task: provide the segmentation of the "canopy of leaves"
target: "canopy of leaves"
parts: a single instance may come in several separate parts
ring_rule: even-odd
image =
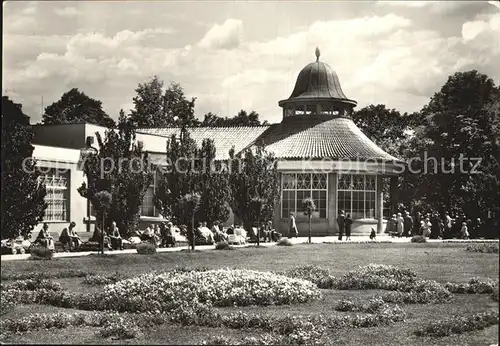
[[[1,213],[1,238],[13,238],[20,235],[27,236],[34,227],[43,220],[43,216],[47,205],[44,200],[46,193],[45,186],[37,181],[40,173],[37,169],[36,162],[31,158],[34,148],[31,144],[33,135],[28,116],[22,112],[22,106],[13,102],[3,95],[1,111],[2,134],[1,163],[2,174],[1,191],[2,204]]]
[[[148,81],[139,85],[135,90],[138,95],[133,98],[134,108],[131,112],[130,121],[134,124],[136,128],[153,128],[170,127],[183,125],[188,126],[198,126],[199,122],[194,116],[195,98],[187,99],[183,89],[180,84],[172,82],[168,88],[164,89],[164,82],[157,76],[155,76]]]
[[[116,125],[114,120],[108,116],[102,108],[102,102],[89,97],[85,93],[81,92],[76,88],[74,88],[62,95],[61,99],[45,108],[42,118],[42,122],[45,124],[57,124],[80,123],[89,123],[110,128],[114,128]]]
[[[310,197],[306,198],[302,201],[302,206],[304,210],[304,215],[309,216],[311,216],[314,211],[316,210],[316,206],[314,200]]]
[[[261,123],[259,119],[259,114],[252,110],[249,114],[244,110],[240,110],[240,112],[235,116],[231,118],[225,117],[220,117],[210,112],[206,114],[203,121],[201,125],[203,126],[216,127],[224,127],[247,126],[253,126],[266,125],[268,124],[267,120]]]
[[[178,223],[189,225],[192,215],[188,212],[180,201],[187,194],[198,193],[200,197],[199,205],[194,215],[196,221],[206,221],[210,223],[218,220],[225,221],[229,215],[229,207],[227,203],[230,195],[228,184],[228,172],[224,168],[224,163],[215,160],[216,150],[212,139],[204,139],[201,148],[197,147],[195,142],[191,138],[188,131],[184,129],[181,138],[172,137],[167,146],[167,160],[169,166],[164,174],[155,195],[156,205],[165,216],[172,216]]]
[[[273,154],[265,152],[263,148],[259,146],[254,151],[248,149],[241,153],[235,154],[234,149],[230,150],[230,172],[229,181],[231,189],[231,207],[236,216],[242,220],[245,229],[248,229],[264,220],[268,220],[272,219],[274,212],[274,208],[279,201],[280,195],[280,181],[279,174],[277,170],[277,161]]]
[[[416,189],[416,198],[424,199],[428,204],[442,208],[467,210],[469,214],[484,217],[488,209],[498,205],[500,170],[499,163],[500,153],[499,146],[500,90],[488,76],[474,70],[466,72],[459,72],[449,77],[445,84],[422,110],[422,114],[425,118],[425,123],[418,133],[419,140],[413,146],[414,155],[427,151],[427,157],[436,157],[437,163],[428,160],[428,174],[420,174]],[[481,173],[477,174],[471,171],[475,162],[482,162],[477,168]],[[421,169],[424,162],[420,162]],[[461,155],[464,159],[460,162]]]
[[[130,124],[126,122],[123,111],[120,116],[120,122],[117,130],[110,130],[106,131],[104,140],[98,132],[96,135],[99,148],[98,153],[87,158],[84,163],[84,172],[87,178],[87,184],[83,183],[78,190],[83,197],[88,197],[96,208],[102,205],[98,199],[98,193],[102,191],[110,191],[112,198],[111,205],[107,214],[106,221],[115,221],[122,234],[126,235],[137,227],[139,219],[139,210],[147,189],[153,181],[153,171],[150,165],[148,156],[143,150],[141,143],[135,143],[135,130]]]

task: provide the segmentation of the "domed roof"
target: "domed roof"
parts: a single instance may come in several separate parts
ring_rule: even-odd
[[[316,48],[316,54],[317,60],[305,66],[300,72],[297,78],[293,92],[287,100],[283,100],[279,102],[280,106],[285,103],[296,100],[299,101],[313,100],[332,101],[339,101],[351,104],[356,105],[356,101],[347,98],[342,89],[337,75],[330,65],[319,61],[320,52],[318,48]]]

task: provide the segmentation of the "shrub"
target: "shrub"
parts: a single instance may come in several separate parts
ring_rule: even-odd
[[[216,250],[232,250],[234,249],[229,243],[225,242],[218,242],[215,247]]]
[[[2,270],[1,277],[2,280],[15,280],[38,279],[66,278],[79,277],[84,277],[93,273],[88,271],[76,270],[64,270],[66,271],[54,272],[3,272]]]
[[[156,247],[155,245],[150,243],[144,242],[145,243],[141,243],[136,246],[137,253],[142,254],[152,254],[156,253]]]
[[[412,243],[426,243],[427,241],[425,237],[420,235],[416,235],[412,237],[411,240]]]
[[[32,291],[42,289],[57,291],[61,291],[62,289],[60,283],[45,279],[36,278],[34,279],[19,280],[7,285],[2,286],[2,290],[25,290]]]
[[[278,246],[292,246],[293,244],[290,239],[286,238],[283,238],[279,240],[276,244]]]
[[[361,301],[345,300],[338,301],[334,306],[334,310],[338,311],[349,312],[357,312],[376,313],[389,308],[388,304],[380,297],[376,297],[370,299],[366,302]]]
[[[499,300],[499,286],[497,286],[499,285],[495,286],[491,295],[492,299],[498,302]]]
[[[466,251],[472,252],[489,253],[499,253],[499,243],[482,243],[478,244],[472,243],[474,244],[468,244],[466,248]]]
[[[419,329],[414,333],[418,336],[443,337],[455,334],[460,334],[471,331],[480,330],[499,323],[499,315],[498,311],[490,311],[492,312],[478,313],[466,317],[456,316],[443,320],[436,321],[429,324],[425,327]]]
[[[31,254],[29,258],[33,260],[51,260],[53,257],[53,252],[46,247],[41,246],[37,246],[30,249],[30,254]]]
[[[496,286],[498,289],[499,282],[489,278],[485,281],[475,277],[470,279],[468,283],[453,283],[449,282],[445,283],[444,287],[452,293],[461,294],[492,294]]]
[[[452,296],[450,292],[445,289],[442,290],[417,292],[413,291],[407,292],[395,291],[384,294],[380,297],[384,302],[388,303],[411,304],[434,304],[445,303],[451,300]]]
[[[328,269],[313,265],[307,265],[303,266],[298,266],[286,271],[282,272],[281,274],[292,278],[303,279],[311,282],[319,286],[324,278],[329,276],[330,274]]]
[[[116,283],[118,281],[122,279],[121,274],[117,272],[116,274],[110,275],[105,276],[92,274],[86,275],[82,283],[88,285],[104,285]]]
[[[2,296],[0,298],[0,315],[2,316],[7,314],[14,310],[15,306],[15,302],[13,300],[6,298],[8,297],[3,297],[3,293]]]
[[[117,318],[107,322],[101,329],[97,332],[98,336],[105,338],[113,337],[114,339],[123,340],[136,338],[142,334],[138,326],[132,321],[124,318],[119,315]]]

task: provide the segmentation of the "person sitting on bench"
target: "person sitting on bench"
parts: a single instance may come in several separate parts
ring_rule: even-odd
[[[42,246],[49,248],[54,248],[53,239],[48,230],[48,228],[49,228],[47,223],[44,223],[42,228],[39,233],[34,243],[36,244],[37,243],[41,245]]]
[[[121,236],[118,228],[115,221],[113,221],[112,224],[111,229],[111,233],[109,237],[111,242],[111,247],[116,250],[118,249],[123,250],[123,240]]]
[[[79,244],[78,239],[79,241],[79,237],[72,236],[73,232],[75,234],[73,230],[76,226],[75,222],[71,222],[69,226],[69,227],[63,229],[59,238],[59,241],[63,246],[64,251],[72,251],[72,248],[76,250]]]

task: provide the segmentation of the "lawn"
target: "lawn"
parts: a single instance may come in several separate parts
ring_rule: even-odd
[[[281,271],[304,265],[315,265],[328,268],[333,276],[337,277],[357,268],[371,263],[392,265],[401,268],[409,268],[416,272],[419,278],[433,280],[443,284],[447,282],[467,282],[471,277],[499,279],[499,254],[491,253],[467,252],[465,244],[448,244],[436,243],[419,244],[405,243],[401,244],[301,244],[288,247],[242,248],[231,250],[213,250],[193,253],[185,252],[160,253],[152,255],[109,255],[104,258],[97,256],[57,259],[49,261],[21,261],[1,262],[2,277],[15,272],[36,272],[56,273],[72,269],[107,275],[118,272],[127,277],[131,277],[147,272],[169,270],[176,266],[195,267],[250,269],[260,271]],[[418,337],[413,334],[416,329],[433,321],[454,315],[468,316],[472,313],[498,310],[498,303],[486,294],[455,294],[449,303],[400,305],[407,314],[407,319],[388,326],[336,330],[330,327],[326,332],[324,343],[339,345],[358,345],[362,344],[383,345],[466,345],[486,345],[498,343],[498,324],[481,330],[438,338]],[[77,343],[98,344],[102,343],[117,344],[196,344],[210,336],[222,335],[239,337],[260,335],[261,331],[257,329],[234,329],[167,324],[153,327],[138,338],[130,340],[118,340],[106,339],[96,336],[94,327],[75,327],[52,331],[29,331],[21,334],[4,336],[2,343]],[[219,308],[223,312],[241,311],[258,314],[265,313],[272,316],[301,315],[341,315],[347,313],[334,311],[332,307],[341,299],[359,299],[363,301],[384,292],[380,290],[332,290],[321,290],[322,300],[300,304],[262,307],[258,306]],[[41,305],[20,305],[1,318],[18,318],[34,312],[56,312],[73,310]],[[75,292],[87,292],[98,291],[102,286],[83,285],[83,278],[74,278],[53,279],[61,284],[65,290]]]

